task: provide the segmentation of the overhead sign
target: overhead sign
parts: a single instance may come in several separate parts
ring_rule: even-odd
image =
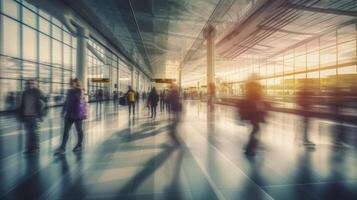
[[[159,83],[169,83],[167,84],[173,83],[177,80],[175,79],[151,79],[152,82]]]
[[[108,78],[92,78],[92,80],[91,78],[92,82],[97,83],[109,83],[110,81],[110,79]]]

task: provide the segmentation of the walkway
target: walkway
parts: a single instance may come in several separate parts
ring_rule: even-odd
[[[354,141],[344,147],[334,147],[331,142],[331,130],[333,123],[329,121],[314,119],[311,130],[312,140],[317,143],[316,147],[307,149],[297,144],[299,129],[299,116],[272,112],[267,124],[263,128],[261,138],[263,143],[256,157],[246,157],[242,151],[248,135],[246,127],[235,120],[235,113],[232,107],[217,105],[215,114],[207,115],[205,104],[195,101],[187,101],[185,105],[185,112],[178,130],[182,144],[179,148],[173,145],[168,134],[170,121],[167,113],[159,113],[155,122],[150,118],[142,105],[135,120],[128,120],[126,107],[115,108],[111,103],[101,105],[102,110],[97,109],[99,105],[91,104],[91,114],[85,125],[86,147],[84,153],[74,153],[70,151],[76,140],[74,132],[68,145],[67,153],[63,156],[53,156],[53,152],[59,143],[62,122],[59,116],[60,108],[52,109],[48,118],[42,123],[41,134],[41,153],[37,156],[26,156],[22,154],[22,147],[25,139],[20,127],[13,118],[1,117],[0,154],[0,199],[193,199],[327,199],[357,199],[357,153]],[[350,133],[356,133],[357,127],[347,126]],[[355,135],[349,134],[352,142]]]

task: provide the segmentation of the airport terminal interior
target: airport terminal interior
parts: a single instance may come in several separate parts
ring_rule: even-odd
[[[231,200],[289,199],[304,200],[331,199],[342,200],[357,199],[357,0],[48,0],[0,0],[0,200],[95,199],[152,200]]]

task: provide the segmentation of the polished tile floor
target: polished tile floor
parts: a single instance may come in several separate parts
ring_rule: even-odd
[[[242,152],[248,137],[249,127],[236,120],[234,108],[226,106],[216,106],[214,113],[207,113],[206,104],[195,101],[187,101],[181,122],[177,130],[181,145],[176,147],[169,136],[170,118],[168,113],[159,111],[156,120],[152,120],[143,106],[138,108],[138,113],[134,119],[128,119],[127,107],[116,107],[111,104],[91,104],[90,118],[85,122],[85,150],[81,153],[73,153],[71,150],[76,141],[76,134],[72,132],[66,154],[62,156],[53,156],[53,152],[59,144],[63,121],[59,116],[60,108],[54,108],[41,125],[41,152],[37,155],[22,155],[25,138],[22,128],[13,117],[0,116],[0,199],[146,199],[244,199],[357,199],[357,175],[356,126],[346,125],[349,143],[342,147],[337,147],[332,144],[333,138],[334,122],[314,118],[311,125],[310,136],[317,146],[308,148],[299,144],[300,130],[299,131],[300,120],[298,116],[280,113],[271,113],[269,118],[262,128],[260,138],[262,142],[255,157],[246,157]]]

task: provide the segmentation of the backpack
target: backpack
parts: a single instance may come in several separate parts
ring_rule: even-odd
[[[85,101],[86,100],[81,100],[80,104],[79,105],[78,115],[78,119],[86,119],[87,117],[87,105]]]
[[[131,102],[135,102],[135,93],[133,91],[129,91],[128,94],[128,100]]]
[[[76,119],[86,119],[88,114],[88,108],[87,103],[84,97],[85,96],[81,96],[78,109],[78,113],[76,113]]]

